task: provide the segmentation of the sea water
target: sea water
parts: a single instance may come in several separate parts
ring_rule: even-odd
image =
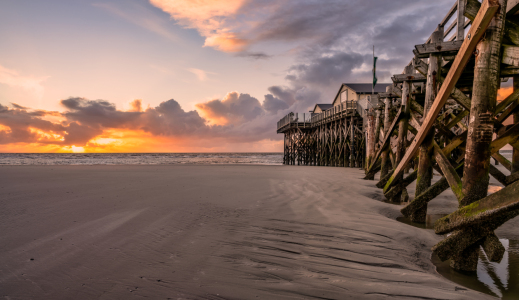
[[[249,164],[272,165],[281,165],[283,161],[283,153],[36,153],[0,153],[0,165],[115,165],[179,164]]]

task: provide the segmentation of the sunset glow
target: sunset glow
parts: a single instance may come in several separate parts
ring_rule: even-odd
[[[377,68],[378,82],[391,82],[391,76],[402,72],[400,66],[412,58],[413,52],[400,50],[414,48],[414,42],[427,39],[423,32],[429,32],[437,26],[432,20],[443,17],[448,0],[442,0],[438,3],[414,2],[403,10],[383,2],[367,11],[360,5],[344,2],[328,6],[312,1],[178,0],[109,0],[102,2],[48,0],[25,5],[18,0],[0,4],[0,36],[3,42],[0,51],[0,152],[210,152],[257,151],[280,152],[283,147],[282,135],[276,134],[276,122],[291,112],[306,113],[317,103],[331,103],[341,82],[370,82],[372,48],[374,43],[379,58]],[[403,13],[419,16],[426,12],[431,19],[421,22],[415,32],[396,37],[388,28],[398,25],[398,17],[383,20],[376,17],[382,13],[397,16]],[[508,82],[499,92],[498,99],[503,99],[513,90]],[[392,37],[385,40],[378,36]]]

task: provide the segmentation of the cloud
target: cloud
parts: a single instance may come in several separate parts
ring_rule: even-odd
[[[216,99],[203,103],[196,104],[196,106],[211,123],[223,125],[231,124],[238,125],[256,118],[264,113],[262,106],[258,100],[248,94],[241,94],[237,92],[229,92],[222,100]]]
[[[188,71],[196,75],[199,80],[202,81],[206,81],[208,78],[208,74],[216,75],[215,74],[217,73],[201,70],[202,69],[190,68],[189,67]]]
[[[169,14],[181,25],[187,28],[192,28],[197,29],[200,34],[207,39],[205,41],[205,46],[210,46],[225,52],[236,52],[244,50],[248,42],[244,39],[239,37],[236,33],[232,32],[231,21],[243,4],[245,0],[199,0],[195,1],[187,0],[150,0],[151,4],[161,9]]]
[[[20,75],[17,71],[10,69],[0,65],[0,83],[13,87],[21,88],[28,91],[32,92],[37,97],[41,99],[43,96],[45,90],[42,82],[49,78],[48,76],[44,77],[37,77]]]
[[[141,6],[127,4],[121,8],[111,3],[94,3],[93,6],[100,8],[125,20],[131,23],[146,29],[152,32],[170,40],[174,41],[178,40],[177,36],[170,31],[166,22],[159,18],[151,11]]]
[[[130,103],[130,110],[126,111],[120,110],[111,102],[104,100],[93,100],[77,97],[60,100],[65,111],[59,112],[36,110],[14,104],[10,107],[0,104],[0,149],[27,149],[27,145],[32,145],[33,149],[46,149],[43,151],[72,151],[74,147],[82,147],[87,151],[124,151],[139,151],[139,146],[149,150],[147,145],[164,143],[170,145],[176,141],[182,141],[184,147],[191,145],[213,148],[215,144],[223,145],[276,140],[275,123],[276,115],[265,116],[266,111],[258,100],[250,95],[231,92],[223,98],[201,103],[196,107],[209,117],[203,118],[196,110],[186,112],[175,99],[166,100],[155,107],[142,108],[142,100],[135,100]],[[210,118],[223,120],[220,124],[212,123]],[[48,116],[57,117],[53,120],[47,120]],[[267,123],[261,116],[268,118]]]
[[[252,59],[257,60],[268,59],[272,57],[273,56],[262,52],[252,52],[244,51],[236,55],[239,57],[243,57]]]

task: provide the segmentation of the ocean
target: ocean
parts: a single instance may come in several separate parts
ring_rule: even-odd
[[[272,165],[281,165],[283,161],[283,153],[0,153],[0,165],[140,165],[163,164],[249,164]]]
[[[283,153],[0,153],[0,165],[105,165],[172,164],[249,164],[272,165],[281,165],[283,161]],[[512,150],[503,150],[499,152],[508,159],[511,160]]]

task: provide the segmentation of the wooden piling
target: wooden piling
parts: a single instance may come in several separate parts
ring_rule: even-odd
[[[512,173],[519,172],[519,149],[513,148],[512,161],[511,171]],[[514,91],[518,91],[519,89],[519,75],[517,75],[513,77],[513,87]],[[513,120],[514,124],[518,124],[519,122],[519,110],[517,110],[513,115]]]
[[[392,122],[391,116],[392,102],[391,98],[388,97],[384,99],[385,106],[384,104],[384,139],[388,134],[389,128]],[[387,147],[387,149],[382,152],[381,157],[381,170],[380,179],[386,177],[392,167],[391,166],[391,162],[389,158],[389,151],[391,151],[391,147]],[[388,93],[393,89],[389,86],[385,88]]]
[[[434,138],[434,131],[430,131],[419,148],[419,152],[418,173],[416,187],[415,198],[427,190],[431,185],[431,181],[433,176],[432,161],[432,142]],[[437,93],[441,71],[440,65],[441,61],[441,56],[438,54],[430,54],[428,66],[423,118],[426,117],[431,108]],[[427,211],[427,203],[418,210],[413,212],[410,217],[413,222],[421,223],[425,223]],[[439,27],[431,36],[431,42],[435,43],[443,41],[444,32],[443,31],[443,27]]]
[[[469,121],[465,160],[464,173],[462,180],[462,189],[464,197],[460,202],[460,206],[465,206],[486,197],[489,183],[489,169],[491,153],[490,145],[492,141],[494,124],[494,114],[496,106],[497,92],[500,85],[500,59],[501,45],[503,37],[506,12],[506,0],[494,0],[499,2],[500,7],[485,32],[485,37],[480,40],[476,47],[476,60],[474,70],[474,75],[471,106]],[[469,259],[476,254],[466,253],[466,257],[460,256],[452,259],[451,266],[456,269],[466,271],[475,271],[477,267],[477,260]],[[466,249],[468,251],[479,251],[479,247]]]

